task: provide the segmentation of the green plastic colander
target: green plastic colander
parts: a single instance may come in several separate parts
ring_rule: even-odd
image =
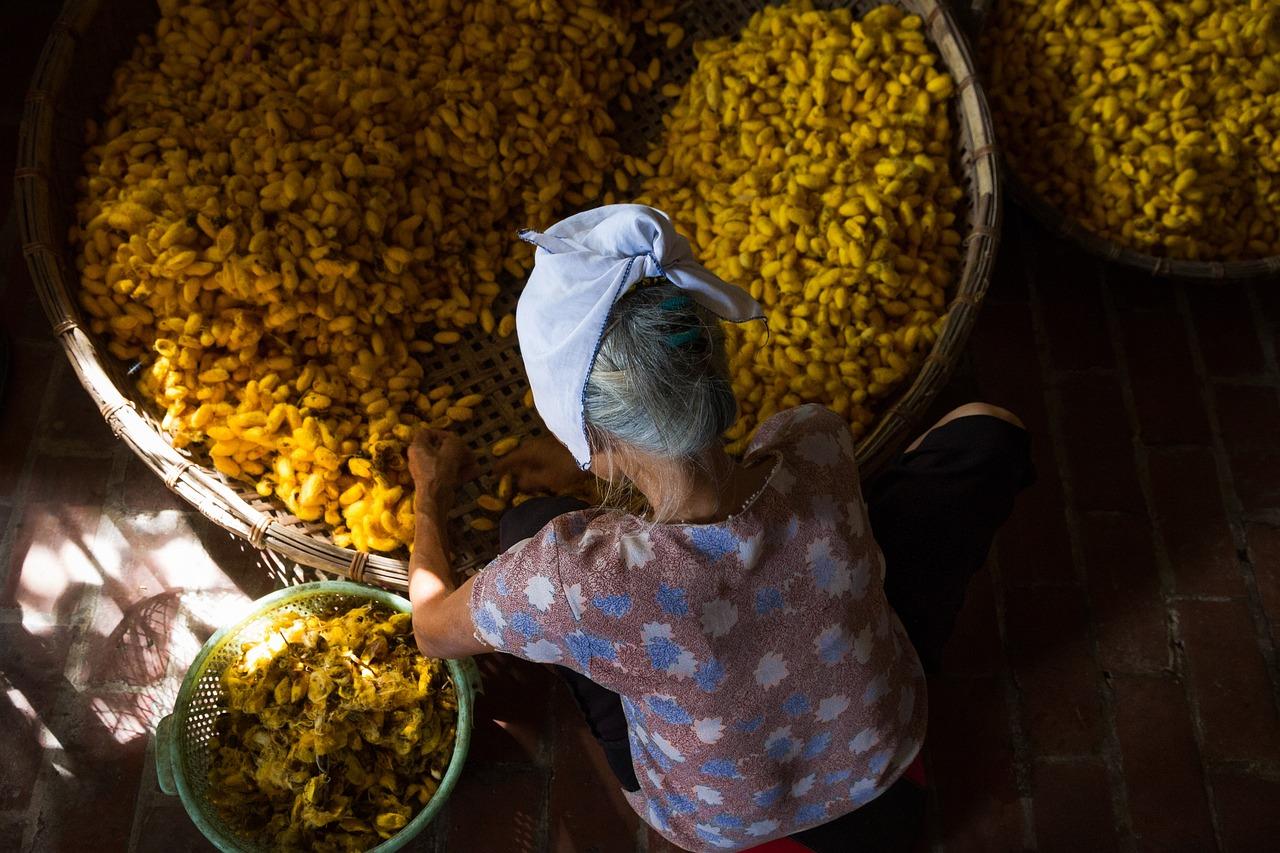
[[[260,853],[269,849],[260,838],[249,837],[226,822],[208,799],[208,771],[212,759],[208,747],[217,717],[225,709],[225,695],[220,680],[222,672],[238,656],[241,637],[282,610],[302,615],[373,602],[401,612],[411,612],[410,601],[384,590],[346,581],[325,581],[295,586],[275,592],[255,601],[252,612],[239,622],[216,632],[204,645],[186,674],[171,714],[163,718],[157,727],[155,756],[159,786],[165,794],[179,796],[191,819],[210,842],[225,853]],[[472,726],[472,707],[478,673],[472,660],[445,661],[456,688],[458,712],[454,750],[446,772],[431,800],[401,831],[372,850],[379,853],[398,850],[420,833],[440,810],[459,778],[468,750]]]

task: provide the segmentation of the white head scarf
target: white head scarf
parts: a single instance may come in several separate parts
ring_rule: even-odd
[[[694,301],[726,320],[737,322],[763,318],[762,307],[745,291],[722,281],[694,260],[689,242],[677,233],[666,214],[641,204],[607,205],[568,217],[542,233],[524,229],[518,236],[536,246],[535,265],[519,299],[516,316],[518,337],[536,408],[549,430],[566,446],[583,469],[589,468],[591,457],[583,415],[585,388],[612,306],[638,282],[647,278],[664,278],[685,291]]]

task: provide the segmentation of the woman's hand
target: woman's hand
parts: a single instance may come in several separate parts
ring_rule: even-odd
[[[449,431],[423,428],[415,435],[408,452],[409,470],[414,482],[416,492],[420,499],[431,502],[443,514],[452,508],[458,486],[478,473],[472,453],[460,437]]]
[[[496,462],[495,471],[500,475],[511,473],[519,490],[525,492],[545,491],[555,494],[571,494],[589,479],[590,474],[581,470],[568,450],[553,437],[548,434],[524,440],[517,449]]]

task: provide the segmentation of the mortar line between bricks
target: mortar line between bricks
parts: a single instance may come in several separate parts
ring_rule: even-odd
[[[1175,289],[1175,301],[1187,337],[1193,367],[1210,432],[1210,449],[1218,477],[1220,497],[1238,555],[1244,553],[1245,537],[1240,515],[1240,505],[1221,433],[1216,408],[1216,395],[1210,382],[1185,286],[1180,284]],[[1184,678],[1184,686],[1201,765],[1205,767],[1204,751],[1205,733],[1197,696],[1192,689],[1189,678]],[[1204,783],[1210,816],[1219,850],[1225,850],[1223,827],[1206,767]],[[1260,627],[1265,628],[1265,619],[1260,625],[1254,605],[1257,600],[1257,591],[1252,572],[1248,571],[1243,561],[1238,558],[1237,562],[1249,600],[1248,609],[1257,634]],[[1268,658],[1264,647],[1259,645],[1264,657],[1270,665],[1275,658]],[[1272,681],[1273,699],[1276,688],[1273,672],[1269,672]]]
[[[927,784],[926,791],[925,828],[928,853],[946,853],[942,834],[940,816],[941,806],[936,784],[934,784],[935,775],[930,753],[927,747],[927,736],[923,759]]]
[[[1275,509],[1254,511],[1245,511],[1241,517],[1243,522],[1247,524],[1256,523],[1273,527],[1280,527],[1280,508]],[[1280,657],[1280,647],[1277,650],[1278,657]]]
[[[24,850],[30,849],[26,842],[27,829],[29,822],[27,809],[0,810],[0,819],[10,825],[16,824],[22,828],[19,833],[17,849]]]
[[[1214,770],[1239,775],[1247,774],[1266,778],[1271,781],[1280,782],[1280,762],[1264,760],[1257,761],[1241,760],[1217,760],[1205,762],[1205,766]]]
[[[537,825],[537,840],[540,850],[548,850],[550,846],[551,821],[549,813],[551,799],[552,775],[554,771],[554,766],[542,768],[536,768],[540,781],[541,800]]]
[[[67,658],[67,666],[64,671],[68,684],[78,690],[85,688],[88,672],[77,672],[75,667],[91,657],[96,638],[91,635],[91,626],[99,608],[103,606],[104,590],[107,584],[107,576],[104,572],[99,585],[87,585],[82,599],[69,620],[72,632],[72,637]],[[99,510],[98,524],[87,547],[91,555],[98,553],[97,542],[101,541],[108,529],[114,526],[114,522],[108,510],[113,502],[113,495],[118,493],[124,480],[127,460],[122,460],[117,450],[107,457],[113,460],[108,474],[103,502]],[[100,568],[96,557],[90,557],[96,568]]]
[[[1163,528],[1158,519],[1150,468],[1150,450],[1142,438],[1133,380],[1118,312],[1110,289],[1104,285],[1102,296],[1105,315],[1121,378],[1121,393],[1131,432],[1136,472],[1151,532],[1151,540],[1160,580],[1160,592],[1165,614],[1166,644],[1171,672],[1181,683],[1182,691],[1193,726],[1200,765],[1204,768],[1202,727],[1192,700],[1190,680],[1186,676],[1186,662],[1185,649],[1175,606],[1177,602],[1193,600],[1234,600],[1228,597],[1196,595],[1180,595],[1176,593],[1176,579]],[[1202,776],[1202,786],[1211,817],[1216,843],[1221,850],[1223,846],[1207,772]],[[1197,341],[1188,337],[1188,347],[1198,356]],[[1144,677],[1159,677],[1148,673],[1132,673]],[[1120,758],[1123,767],[1123,754]]]
[[[1101,756],[1086,754],[1041,754],[1036,757],[1036,762],[1056,766],[1081,765],[1095,765],[1105,761]]]
[[[33,784],[25,822],[25,828],[20,849],[26,851],[41,849],[50,849],[44,845],[37,845],[37,839],[43,827],[40,819],[51,786],[46,781],[49,775],[59,776],[58,770],[54,766],[58,758],[65,755],[65,750],[44,747],[42,751],[41,763]],[[62,703],[60,699],[55,705],[54,713],[61,713]]]
[[[5,218],[0,223],[0,247],[7,251],[21,252],[21,246],[18,234],[18,226],[16,212],[16,205],[11,202],[5,213]],[[7,293],[9,288],[16,286],[14,278],[9,275],[9,265],[0,263],[0,293]]]
[[[1178,593],[1167,596],[1170,603],[1191,602],[1222,603],[1239,602],[1247,602],[1246,595],[1233,596],[1196,593]]]
[[[552,714],[555,704],[552,692],[548,689],[543,696],[543,734],[541,738],[536,762],[532,769],[538,774],[540,799],[537,810],[536,835],[540,850],[550,849],[551,818],[549,814],[555,768],[555,759],[559,746],[559,733]],[[552,689],[569,690],[566,685],[553,682]]]
[[[1279,377],[1268,374],[1256,374],[1249,376],[1208,376],[1209,381],[1217,386],[1244,388],[1275,388]]]
[[[97,460],[105,460],[114,459],[116,455],[115,450],[102,450],[86,448],[73,442],[49,438],[37,439],[35,447],[36,455],[44,455],[70,459]]]
[[[1036,849],[1034,814],[1034,794],[1032,776],[1032,751],[1029,737],[1023,725],[1021,691],[1012,675],[1011,668],[1008,663],[1008,650],[1003,579],[996,548],[992,547],[987,561],[991,576],[993,603],[995,612],[997,633],[1000,643],[1000,669],[998,675],[999,683],[1009,710],[1009,733],[1014,755],[1015,788],[1018,794],[1023,827],[1023,844],[1028,849]]]
[[[17,205],[11,197],[11,201],[4,213],[4,218],[0,223],[0,238],[16,235],[18,227],[18,222]],[[11,174],[5,177],[11,180],[13,176]]]
[[[1064,379],[1089,378],[1115,378],[1117,373],[1116,368],[1100,367],[1079,367],[1053,368],[1053,376],[1058,384]]]
[[[120,517],[128,512],[128,508],[124,501],[124,487],[128,474],[128,466],[133,453],[123,442],[116,440],[109,456],[112,461],[111,469],[108,475],[105,498],[103,504],[102,512],[103,516],[113,518]]]
[[[1127,350],[1117,308],[1109,288],[1104,268],[1104,285],[1102,289],[1103,309],[1121,380],[1120,387],[1123,404],[1129,425],[1137,478],[1142,496],[1160,583],[1160,591],[1165,619],[1165,643],[1168,654],[1166,660],[1175,677],[1181,677],[1180,661],[1177,650],[1181,647],[1181,639],[1171,612],[1170,603],[1176,596],[1176,578],[1156,508],[1150,470],[1150,451],[1143,440],[1132,375],[1129,366]]]
[[[1132,853],[1137,849],[1133,832],[1118,742],[1113,694],[1105,675],[1100,672],[1098,648],[1098,633],[1094,611],[1089,597],[1083,545],[1078,523],[1079,515],[1075,505],[1074,483],[1067,463],[1063,427],[1063,407],[1059,385],[1055,380],[1050,358],[1045,310],[1031,263],[1024,255],[1023,262],[1027,275],[1028,292],[1041,376],[1045,387],[1044,398],[1048,416],[1047,423],[1053,442],[1054,455],[1063,494],[1069,544],[1076,573],[1084,592],[1084,608],[1088,620],[1087,635],[1092,664],[1099,673],[1094,686],[1100,702],[1103,727],[1101,757],[1107,773],[1119,850]],[[1094,274],[1099,278],[1101,289],[1105,291],[1105,279],[1100,262],[1093,261]]]
[[[1264,363],[1273,383],[1280,377],[1280,355],[1276,351],[1274,338],[1268,332],[1268,323],[1257,296],[1255,282],[1250,282],[1245,285],[1246,302],[1248,302],[1256,336],[1261,345]]]
[[[1009,734],[1013,752],[1015,789],[1018,793],[1024,846],[1028,850],[1034,850],[1038,847],[1035,829],[1034,788],[1032,772],[1033,762],[1030,738],[1024,723],[1025,708],[1021,688],[1008,661],[1007,611],[1002,569],[994,543],[987,560],[991,568],[992,591],[1002,665],[1000,675],[1000,681],[1009,716]],[[1016,218],[1012,224],[1017,233],[1014,245],[1017,264],[1027,288],[1027,305],[1032,314],[1032,336],[1042,377],[1046,359],[1047,341],[1036,323],[1036,295],[1032,288],[1032,275],[1027,257],[1025,232]],[[1051,437],[1047,436],[1053,448],[1057,446]],[[1056,463],[1061,467],[1061,457],[1055,457]]]
[[[1246,598],[1243,594],[1238,596],[1218,595],[1202,593],[1173,593],[1166,597],[1168,602],[1209,602],[1216,603],[1245,602]],[[1079,592],[1083,588],[1078,584],[1069,584],[1060,582],[1040,580],[1019,580],[1018,585],[1019,589],[1040,590],[1057,590],[1069,592]],[[960,680],[967,679],[978,680],[985,676],[963,673],[949,673],[948,678]],[[1123,513],[1124,517],[1132,517],[1132,513]]]
[[[23,328],[12,334],[12,342],[27,345],[35,345],[41,348],[56,349],[61,353],[61,348],[50,333],[50,326],[46,324],[39,325],[33,329]],[[19,252],[21,244],[18,233],[18,225],[16,213],[16,205],[10,204],[7,216],[0,231],[0,246],[7,251]],[[7,265],[0,269],[0,292],[8,292],[9,288],[19,287],[18,281],[8,275]],[[42,307],[41,316],[46,316]]]
[[[158,791],[158,787],[153,783],[150,770],[155,767],[155,737],[148,736],[144,757],[143,771],[140,775],[138,796],[135,798],[133,815],[130,825],[129,839],[126,843],[125,853],[135,853],[142,841],[141,830],[147,815],[154,806],[157,796],[165,796]]]
[[[67,718],[69,712],[74,710],[81,694],[73,679],[73,661],[80,659],[85,639],[81,634],[97,603],[101,588],[86,584],[85,594],[68,621],[72,638],[63,662],[64,682],[51,705],[51,716]],[[61,775],[55,765],[62,750],[43,748],[26,816],[22,850],[36,847],[41,818],[52,784]],[[45,426],[53,414],[58,388],[69,366],[64,358],[54,360],[35,424],[36,435],[44,435]],[[35,475],[35,465],[42,449],[42,441],[32,441],[14,496],[22,496],[21,503],[24,507]],[[12,567],[11,548],[23,513],[14,513],[5,536],[5,546],[0,549],[0,557],[5,560],[5,583]],[[92,553],[94,542],[89,542],[86,546]],[[104,516],[100,515],[99,528]],[[94,540],[99,533],[95,528]],[[16,608],[21,613],[21,604]]]
[[[1237,553],[1237,563],[1246,591],[1247,608],[1255,629],[1255,638],[1265,662],[1272,689],[1273,710],[1280,711],[1280,669],[1277,665],[1277,652],[1271,636],[1269,620],[1263,607],[1252,560],[1249,555],[1245,524],[1246,513],[1237,491],[1216,408],[1216,392],[1211,383],[1203,381],[1207,371],[1199,345],[1199,337],[1192,320],[1185,288],[1178,288],[1178,304],[1191,340],[1193,366],[1201,380],[1200,384],[1203,401],[1207,409],[1213,456],[1218,470],[1224,504]]]
[[[62,376],[61,370],[69,369],[64,358],[53,360],[48,383],[41,398],[34,428],[36,436],[41,435],[54,407],[57,395],[56,391]],[[40,454],[40,443],[38,439],[29,443],[24,462],[11,497],[15,507],[25,508],[28,504],[27,498],[34,478],[35,464]],[[12,548],[24,519],[23,511],[14,511],[10,516],[5,530],[0,533],[0,583],[7,584],[10,580],[9,575],[12,569]]]

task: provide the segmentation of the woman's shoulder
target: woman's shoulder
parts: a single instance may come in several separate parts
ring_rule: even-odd
[[[623,510],[607,507],[593,507],[561,514],[548,523],[545,534],[562,550],[598,549],[616,537],[620,532],[640,525],[639,519]]]
[[[640,552],[651,550],[652,526],[634,515],[619,509],[599,507],[567,513],[552,520],[544,531],[546,542],[554,548],[558,573],[565,586],[580,582],[590,585],[610,586],[610,577],[625,577],[627,568],[638,560]]]
[[[716,574],[710,571],[727,554],[740,552],[749,544],[745,541],[758,532],[753,521],[739,517],[713,524],[689,524],[652,522],[621,511],[601,511],[584,518],[564,516],[555,520],[558,552],[557,559],[559,575],[565,586],[581,583],[583,589],[605,597],[628,595],[653,600],[673,577],[686,575],[709,578]]]
[[[848,425],[842,417],[830,409],[819,403],[805,404],[781,411],[769,417],[759,425],[754,442],[759,442],[762,437],[775,435],[780,436],[797,433],[842,429],[848,432]]]
[[[786,456],[799,455],[818,465],[834,465],[841,461],[854,462],[855,450],[852,434],[847,423],[840,415],[819,404],[806,404],[773,415],[761,424],[747,450],[748,455],[780,450]]]

